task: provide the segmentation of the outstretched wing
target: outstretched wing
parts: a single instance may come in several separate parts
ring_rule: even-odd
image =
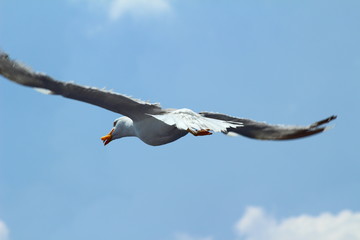
[[[238,122],[243,124],[243,126],[235,128],[229,127],[225,133],[230,135],[233,133],[234,135],[239,134],[251,138],[259,139],[264,140],[286,140],[299,138],[319,133],[324,131],[327,127],[320,127],[325,124],[337,118],[336,116],[332,116],[323,120],[314,123],[308,126],[300,126],[278,125],[273,125],[262,122],[259,122],[248,119],[232,117],[227,115],[216,113],[205,112],[201,112],[200,115],[209,118],[232,122]]]
[[[50,94],[61,95],[64,97],[92,104],[106,109],[129,117],[135,119],[139,116],[147,113],[150,114],[159,114],[162,110],[158,104],[152,104],[120,94],[108,91],[67,82],[58,81],[42,73],[38,73],[33,71],[27,67],[11,59],[4,53],[0,53],[0,74],[12,81],[26,86],[36,88],[48,90]]]

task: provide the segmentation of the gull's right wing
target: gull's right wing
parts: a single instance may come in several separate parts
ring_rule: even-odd
[[[92,104],[106,109],[129,117],[135,119],[144,114],[157,114],[163,112],[159,104],[152,104],[120,94],[109,91],[99,89],[80,85],[74,83],[57,81],[45,74],[35,72],[22,64],[10,59],[7,54],[0,52],[0,74],[11,81],[30,87],[48,90],[50,94],[61,95],[64,97]]]

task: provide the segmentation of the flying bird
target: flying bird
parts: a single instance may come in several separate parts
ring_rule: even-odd
[[[205,112],[198,113],[186,108],[180,109],[164,109],[158,104],[150,103],[110,91],[84,86],[69,82],[63,82],[55,80],[46,74],[35,72],[26,66],[9,58],[7,54],[0,52],[0,74],[11,81],[55,95],[60,95],[64,97],[92,104],[123,115],[122,117],[115,119],[111,131],[101,139],[105,145],[116,139],[133,136],[137,137],[147,144],[154,146],[166,144],[174,141],[190,133],[195,136],[206,136],[218,132],[233,136],[240,135],[251,138],[265,140],[285,140],[301,138],[322,132],[328,128],[323,125],[337,118],[334,115],[322,120],[307,126],[273,125],[248,119],[234,117],[219,113]]]

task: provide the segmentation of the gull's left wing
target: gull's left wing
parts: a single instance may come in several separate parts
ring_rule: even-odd
[[[60,95],[64,97],[77,100],[95,105],[106,109],[129,117],[135,119],[144,115],[145,114],[158,114],[163,111],[158,104],[152,104],[120,94],[108,91],[67,82],[63,82],[55,80],[49,76],[42,73],[35,72],[22,64],[10,59],[7,54],[0,52],[0,74],[12,81],[26,86],[36,88],[48,90],[51,94]]]
[[[229,122],[235,122],[242,123],[243,126],[235,128],[232,127],[228,128],[225,134],[234,135],[238,134],[246,137],[258,139],[263,140],[284,140],[295,139],[308,136],[322,132],[328,128],[321,126],[337,118],[335,115],[331,116],[323,120],[319,121],[307,126],[276,125],[268,124],[264,122],[260,122],[248,119],[232,117],[224,114],[207,112],[198,113],[207,118],[211,118]]]

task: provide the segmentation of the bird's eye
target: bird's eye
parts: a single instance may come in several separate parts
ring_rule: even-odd
[[[118,121],[119,120],[115,120],[113,124],[114,128],[115,127]]]

